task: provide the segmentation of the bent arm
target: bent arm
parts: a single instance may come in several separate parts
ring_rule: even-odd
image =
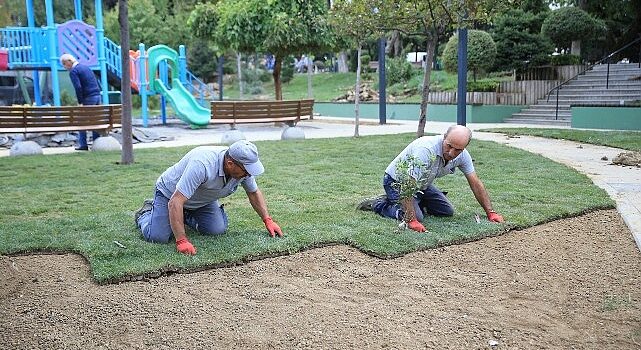
[[[176,190],[171,197],[168,203],[169,213],[169,217],[170,225],[176,241],[186,237],[184,221],[184,204],[188,199],[180,192]]]
[[[481,206],[488,215],[493,211],[492,204],[489,195],[482,182],[476,173],[477,172],[473,172],[465,175],[469,185],[476,199]]]

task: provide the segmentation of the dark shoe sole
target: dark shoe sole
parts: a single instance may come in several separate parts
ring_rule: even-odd
[[[143,203],[142,207],[135,212],[134,217],[136,225],[138,225],[138,220],[143,214],[152,210],[153,208],[153,200],[151,199],[146,199]]]
[[[377,202],[383,200],[387,200],[387,196],[385,195],[381,195],[375,198],[370,198],[363,201],[357,205],[357,210],[368,211],[372,211],[373,209],[373,205]]]

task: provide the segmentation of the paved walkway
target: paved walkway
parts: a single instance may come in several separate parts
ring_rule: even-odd
[[[615,148],[583,144],[567,141],[524,136],[509,138],[502,134],[475,132],[473,137],[477,139],[497,142],[538,154],[571,167],[585,174],[598,186],[604,189],[616,201],[617,209],[630,229],[639,249],[641,249],[641,168],[626,167],[611,165],[611,160],[623,151]],[[153,126],[143,131],[152,134],[156,133],[160,136],[173,137],[172,141],[165,141],[135,144],[133,148],[171,147],[220,143],[222,134],[230,128],[226,126],[218,126],[193,131],[181,121],[164,126]],[[314,120],[298,123],[304,131],[306,138],[350,137],[354,135],[354,126],[353,121],[341,118],[319,117]],[[379,125],[376,120],[364,119],[359,127],[359,136],[416,132],[417,121],[391,121],[385,125]],[[283,128],[271,125],[239,125],[238,129],[242,131],[246,138],[251,141],[266,140],[279,140]],[[487,124],[468,124],[472,130],[496,127],[543,127],[538,125]],[[443,133],[451,123],[437,122],[428,122],[424,131],[431,133]],[[76,152],[71,146],[62,148],[44,148],[44,154],[50,154]],[[0,149],[0,156],[8,156],[9,150]],[[604,156],[609,160],[602,160]]]

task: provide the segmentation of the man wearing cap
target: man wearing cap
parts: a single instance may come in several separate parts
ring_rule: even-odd
[[[135,214],[135,221],[145,240],[160,243],[168,243],[173,232],[177,249],[181,254],[196,255],[196,249],[187,238],[185,231],[185,224],[203,235],[220,235],[226,231],[228,223],[224,210],[218,199],[226,197],[235,192],[238,185],[242,185],[253,208],[261,218],[272,237],[276,235],[282,236],[282,231],[269,215],[264,197],[254,178],[263,173],[265,169],[259,159],[256,146],[250,142],[243,140],[233,143],[229,148],[222,146],[201,146],[190,151],[178,162],[162,173],[156,182],[154,199],[145,201],[142,207]]]

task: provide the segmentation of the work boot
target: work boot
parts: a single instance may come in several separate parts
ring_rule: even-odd
[[[142,207],[135,212],[134,214],[136,226],[138,226],[138,221],[139,217],[143,215],[143,214],[152,210],[153,208],[153,200],[151,199],[146,199],[143,203]]]
[[[357,206],[357,210],[368,211],[372,211],[373,209],[373,205],[378,202],[387,200],[387,196],[385,195],[381,195],[374,198],[369,198],[364,200]]]

